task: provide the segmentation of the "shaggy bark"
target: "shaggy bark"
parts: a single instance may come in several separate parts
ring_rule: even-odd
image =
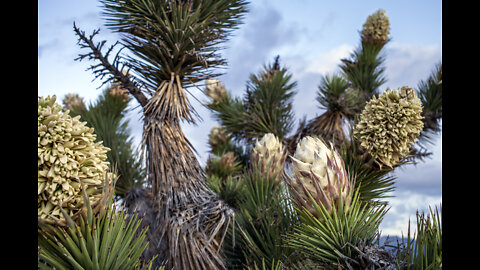
[[[144,126],[142,143],[147,163],[147,175],[152,188],[150,195],[137,191],[130,194],[129,198],[135,198],[143,201],[128,203],[136,210],[147,216],[143,223],[151,226],[146,235],[151,243],[143,255],[146,260],[158,254],[153,266],[165,265],[167,269],[226,269],[220,250],[227,228],[234,213],[205,183],[205,174],[194,154],[194,148],[182,132],[180,125],[180,119],[192,120],[188,111],[188,101],[178,76],[172,75],[172,80],[161,82],[157,90],[150,99],[146,97],[137,84],[121,72],[118,54],[112,64],[107,60],[113,46],[103,55],[101,50],[105,42],[94,44],[93,38],[99,31],[95,31],[89,38],[74,25],[75,32],[79,37],[79,43],[82,48],[89,48],[91,52],[79,56],[76,60],[88,59],[101,61],[98,65],[90,66],[96,78],[111,75],[107,81],[114,79],[132,94],[142,107],[144,115]]]

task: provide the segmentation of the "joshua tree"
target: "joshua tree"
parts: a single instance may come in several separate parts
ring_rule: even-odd
[[[307,122],[305,120],[300,124],[296,134],[288,138],[290,154],[293,153],[297,144],[302,137],[312,135],[320,136],[327,141],[333,140],[337,148],[346,138],[344,127],[344,123],[354,121],[354,116],[360,112],[368,99],[377,92],[379,88],[385,81],[383,64],[384,58],[381,53],[382,49],[389,42],[389,20],[384,10],[380,9],[368,17],[360,34],[360,46],[351,54],[350,59],[342,59],[342,63],[340,66],[342,73],[329,76],[325,75],[321,80],[317,100],[325,112],[319,116]]]
[[[88,127],[85,122],[80,121],[80,116],[72,117],[67,110],[62,113],[62,107],[56,102],[56,96],[43,98],[39,97],[38,106],[38,269],[141,269],[151,269],[151,261],[146,265],[139,257],[149,244],[144,240],[147,227],[138,231],[139,220],[137,215],[125,220],[126,215],[124,211],[116,211],[113,202],[116,175],[111,170],[106,154],[110,149],[97,142],[94,128]]]
[[[435,254],[434,261],[428,264],[441,265],[440,218],[433,223],[423,222],[426,231],[435,230],[434,234],[422,234],[429,247],[404,244],[398,259],[378,245],[378,227],[388,209],[388,202],[380,201],[392,188],[395,178],[388,174],[415,154],[414,142],[440,130],[441,108],[441,63],[426,81],[420,83],[417,90],[406,86],[380,93],[380,86],[385,82],[382,49],[389,40],[389,21],[382,9],[368,17],[360,34],[361,44],[340,66],[342,73],[322,76],[317,99],[325,113],[311,120],[301,122],[295,135],[286,137],[293,127],[291,100],[295,86],[285,68],[280,68],[279,57],[248,81],[244,99],[234,98],[219,81],[214,79],[218,74],[207,68],[222,66],[225,62],[217,53],[220,44],[239,23],[247,3],[239,0],[191,0],[179,1],[102,0],[107,27],[121,34],[123,44],[130,52],[130,56],[122,57],[119,51],[111,63],[109,57],[115,45],[102,53],[105,42],[93,43],[97,30],[89,37],[74,25],[80,46],[92,50],[77,59],[89,58],[100,62],[91,67],[96,77],[112,79],[133,96],[143,109],[144,128],[142,145],[145,152],[148,180],[152,190],[129,193],[131,197],[143,198],[131,207],[140,205],[151,226],[147,233],[150,244],[144,253],[146,261],[158,254],[154,266],[165,263],[167,269],[223,269],[227,268],[318,269],[395,269],[403,263],[415,264],[424,259],[412,255],[410,251],[426,248],[428,254]],[[206,80],[206,94],[213,99],[208,105],[221,125],[209,135],[211,154],[205,173],[195,158],[194,149],[182,132],[180,122],[196,123],[196,113],[188,101],[187,90],[202,80]],[[235,212],[235,227],[228,226]],[[350,124],[348,135],[344,131],[345,122]],[[122,73],[124,65],[129,75]]]
[[[207,91],[213,101],[207,105],[213,112],[215,117],[221,124],[232,136],[234,141],[250,143],[254,142],[256,138],[262,137],[265,133],[272,133],[282,141],[293,126],[294,115],[292,109],[292,100],[295,93],[296,82],[291,82],[292,75],[288,73],[287,69],[280,66],[279,56],[277,56],[273,64],[266,66],[257,74],[251,74],[246,86],[245,95],[243,99],[235,98],[225,91]],[[218,83],[220,88],[224,87],[219,81]]]
[[[310,121],[302,120],[294,136],[286,137],[292,126],[283,124],[280,111],[287,112],[294,84],[288,83],[289,77],[278,72],[278,59],[257,76],[251,76],[244,99],[233,98],[220,81],[211,80],[206,84],[206,93],[212,99],[208,106],[221,126],[212,131],[211,155],[223,155],[218,149],[230,149],[244,169],[226,170],[219,161],[210,172],[232,174],[225,178],[223,187],[215,190],[222,196],[232,198],[237,219],[236,228],[228,231],[224,247],[229,268],[256,267],[284,269],[398,269],[395,256],[378,243],[378,227],[388,210],[388,202],[383,200],[394,188],[395,178],[391,172],[411,159],[425,154],[415,149],[415,143],[440,130],[441,109],[441,64],[437,66],[430,77],[415,89],[406,86],[381,92],[380,88],[385,82],[382,49],[389,40],[389,22],[384,11],[380,10],[368,17],[360,34],[361,43],[348,59],[342,59],[341,73],[322,76],[316,101],[327,111]],[[275,134],[289,149],[281,182],[270,179],[276,166],[269,163],[274,155],[255,155],[257,146],[270,144],[264,142]],[[421,260],[408,257],[410,245],[404,245],[403,261]],[[438,246],[433,236],[428,247],[438,254]],[[250,150],[251,156],[245,159],[242,152],[232,150],[239,148]],[[279,109],[276,113],[270,103],[259,100],[274,100]],[[238,177],[237,182],[242,188],[232,184],[231,175]],[[272,73],[278,76],[276,85],[272,79]],[[253,145],[263,135],[263,140]],[[233,163],[223,162],[225,166]]]
[[[195,156],[193,147],[183,133],[180,126],[181,121],[195,123],[196,113],[188,101],[187,88],[205,79],[216,76],[209,68],[220,66],[226,63],[218,54],[219,46],[237,26],[246,10],[246,2],[241,0],[167,1],[140,1],[102,0],[107,27],[121,34],[123,43],[132,55],[124,58],[118,53],[111,64],[108,58],[115,45],[111,46],[104,55],[102,49],[105,42],[94,44],[93,39],[98,30],[89,37],[74,25],[74,29],[79,38],[79,43],[82,48],[89,48],[91,52],[78,56],[80,60],[87,57],[101,62],[91,68],[97,77],[110,76],[106,81],[115,80],[134,97],[143,109],[144,132],[142,142],[146,157],[147,177],[152,189],[153,206],[156,215],[148,237],[155,241],[147,255],[159,254],[158,263],[165,262],[167,269],[175,268],[188,269],[224,269],[225,265],[218,251],[233,212],[207,186],[204,179],[205,175]],[[129,68],[129,77],[121,72],[121,64]]]

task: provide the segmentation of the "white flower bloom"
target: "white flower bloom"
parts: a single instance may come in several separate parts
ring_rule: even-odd
[[[271,175],[276,175],[275,183],[279,183],[282,178],[282,173],[285,160],[286,156],[285,149],[283,145],[275,135],[271,133],[268,133],[263,136],[261,140],[257,140],[256,144],[252,150],[252,165],[264,173]]]
[[[326,172],[329,170],[330,177],[332,181],[335,181],[336,174],[332,172],[332,168],[328,168],[327,163],[327,158],[333,161],[334,160],[340,162],[341,158],[336,152],[332,150],[324,143],[319,139],[308,136],[305,136],[299,143],[296,149],[296,151],[292,159],[295,165],[292,169],[293,174],[301,179],[306,179],[299,171],[304,171],[308,173],[313,172],[320,181],[321,188],[324,188],[328,184]]]
[[[254,153],[258,153],[262,158],[266,155],[267,151],[270,153],[275,153],[279,151],[282,147],[282,145],[278,139],[275,135],[271,133],[268,133],[264,135],[264,136],[261,140],[256,142],[255,146],[253,149]]]
[[[344,203],[349,205],[351,198],[351,186],[341,157],[330,142],[329,148],[321,139],[305,136],[299,143],[293,157],[291,157],[292,163],[291,170],[294,177],[288,181],[292,194],[298,205],[306,207],[313,213],[315,212],[309,197],[305,192],[306,190],[316,200],[318,204],[324,204],[327,208],[329,212],[332,208],[331,199],[337,200],[341,190]]]

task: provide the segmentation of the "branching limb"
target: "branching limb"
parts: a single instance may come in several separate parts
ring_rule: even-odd
[[[126,64],[120,62],[120,52],[119,50],[114,58],[113,64],[109,62],[108,57],[118,42],[111,46],[103,56],[102,49],[106,42],[105,40],[97,43],[96,46],[93,40],[94,36],[99,33],[99,29],[93,31],[93,33],[87,38],[84,31],[82,31],[73,24],[75,33],[78,37],[78,43],[81,49],[88,48],[91,50],[89,53],[81,54],[74,60],[80,61],[86,58],[89,60],[98,60],[100,63],[90,66],[89,70],[92,70],[95,76],[95,79],[100,78],[102,81],[105,76],[111,76],[106,80],[104,81],[100,87],[109,81],[113,80],[117,81],[135,97],[142,107],[145,107],[148,102],[147,98],[137,86],[137,84],[131,80],[128,76],[122,73],[122,69]]]

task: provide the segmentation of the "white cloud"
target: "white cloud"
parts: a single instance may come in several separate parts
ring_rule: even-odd
[[[319,73],[324,75],[328,73],[332,73],[336,71],[340,63],[342,58],[347,58],[351,54],[354,49],[352,45],[347,44],[343,44],[322,54],[316,58],[312,60],[310,64],[305,68],[305,72]]]
[[[420,212],[429,213],[429,206],[432,210],[436,207],[439,207],[442,202],[442,196],[430,196],[422,194],[405,191],[406,192],[395,192],[394,197],[387,199],[391,208],[385,216],[383,221],[380,225],[381,234],[384,235],[399,236],[403,235],[406,236],[408,232],[408,225],[410,220],[411,233],[413,231],[416,225],[416,214],[417,210]]]
[[[405,44],[392,42],[387,45],[384,50],[386,57],[385,63],[387,80],[389,81],[384,85],[395,89],[402,86],[409,86],[415,88],[421,80],[427,79],[436,64],[441,62],[442,57],[441,46],[436,45]]]

